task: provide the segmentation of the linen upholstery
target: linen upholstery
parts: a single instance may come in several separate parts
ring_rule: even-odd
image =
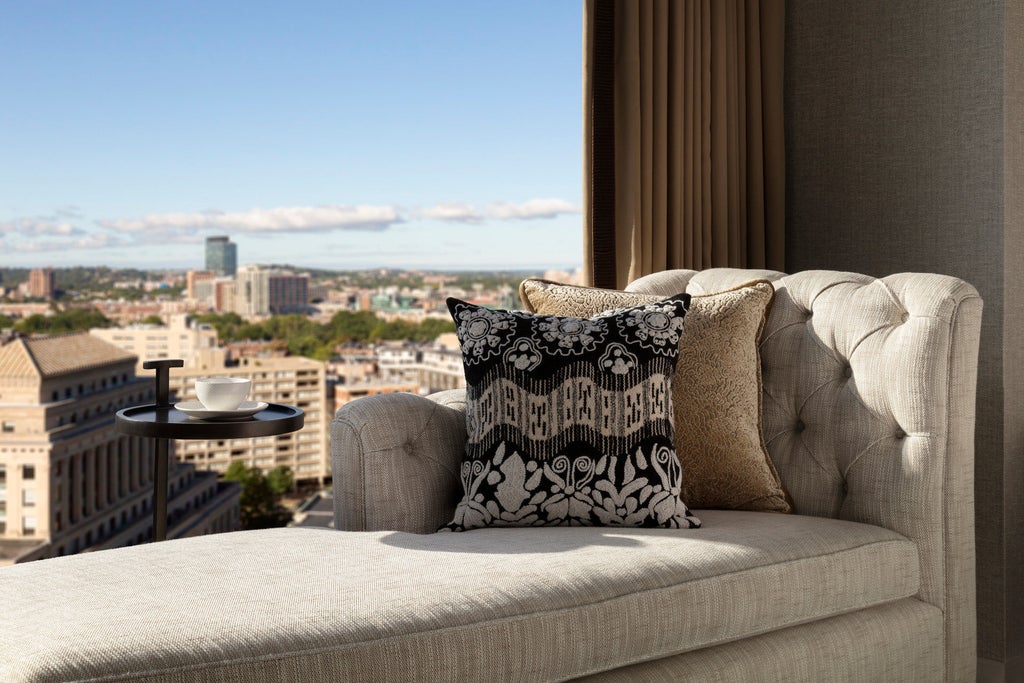
[[[880,525],[897,531],[918,543],[922,568],[921,599],[944,610],[946,680],[973,678],[976,639],[973,480],[973,439],[977,361],[982,303],[975,289],[961,280],[941,275],[906,273],[880,278],[827,271],[807,271],[791,275],[769,274],[778,292],[761,341],[764,400],[763,427],[767,447],[798,514],[822,515]],[[702,271],[668,271],[636,280],[628,289],[656,294],[683,289],[693,294],[735,286],[752,276],[749,270],[713,269]]]
[[[680,341],[680,355],[672,385],[676,450],[683,470],[682,497],[691,508],[717,508],[788,512],[792,511],[774,467],[764,448],[761,424],[761,364],[757,345],[775,293],[769,281],[759,280],[723,291],[693,297]],[[527,310],[554,315],[587,315],[664,298],[658,295],[566,285],[529,278],[520,284],[520,296]]]
[[[578,679],[579,683],[703,683],[709,681],[741,681],[745,683],[765,683],[794,682],[863,683],[868,681],[910,683],[932,683],[943,679],[942,657],[943,639],[941,615],[936,607],[912,598],[776,631],[749,638],[626,667]]]
[[[880,279],[851,273],[808,271],[789,275],[765,270],[713,269],[702,271],[668,271],[637,279],[626,290],[662,295],[684,291],[694,295],[724,290],[754,279],[772,280],[778,292],[761,341],[764,403],[763,429],[768,450],[799,514],[837,517],[891,528],[915,542],[920,556],[921,584],[918,598],[942,610],[945,681],[971,680],[974,676],[975,648],[973,437],[977,359],[982,303],[974,287],[956,278],[927,274],[899,274]],[[408,436],[386,433],[389,428],[365,425],[381,448],[381,468],[403,472],[417,470],[400,446]],[[415,417],[373,405],[373,412],[387,413],[390,430],[408,419],[422,426],[425,415],[437,415],[435,401],[419,399]],[[458,484],[454,472],[462,451],[417,453],[416,459],[430,457],[451,467],[452,475],[434,497],[439,501]],[[365,505],[382,510],[406,504],[378,489],[381,498]],[[448,392],[433,399],[457,412],[460,393]],[[449,497],[446,514],[434,515],[443,523],[455,505]],[[444,439],[458,440],[460,424]],[[430,530],[417,519],[411,528]],[[342,459],[364,457],[358,453],[345,453]],[[342,408],[341,416],[363,400]],[[335,463],[343,455],[335,448]]]
[[[914,544],[888,529],[838,520],[732,511],[706,511],[706,529],[690,530],[565,527],[477,530],[463,534],[347,533],[326,529],[290,528],[212,535],[41,561],[0,569],[0,590],[6,598],[0,622],[0,681],[43,681],[83,679],[165,681],[418,681],[563,680],[904,599],[918,591],[919,570]]]
[[[418,533],[433,533],[450,521],[462,492],[459,473],[467,438],[464,390],[453,390],[433,395],[430,400],[413,394],[400,393],[367,397],[347,404],[337,414],[331,425],[332,463],[336,528],[348,530],[400,530]]]

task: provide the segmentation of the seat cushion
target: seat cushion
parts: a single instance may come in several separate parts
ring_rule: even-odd
[[[596,527],[490,529],[428,535],[294,528],[213,535],[55,559],[0,569],[0,590],[6,599],[0,624],[0,680],[37,681],[122,678],[171,681],[357,680],[362,681],[561,680],[682,652],[914,596],[919,584],[917,550],[909,540],[882,528],[831,519],[755,512],[704,510],[702,529],[619,529]]]

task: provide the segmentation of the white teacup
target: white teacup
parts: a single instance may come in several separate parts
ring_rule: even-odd
[[[211,377],[197,379],[195,387],[197,398],[207,410],[228,411],[237,409],[247,397],[250,389],[251,379],[232,377]]]

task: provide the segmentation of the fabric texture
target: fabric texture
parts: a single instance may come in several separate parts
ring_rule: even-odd
[[[676,270],[645,277],[630,284],[626,290],[662,295],[686,291],[695,296],[730,289],[757,277],[774,281],[777,294],[762,336],[763,386],[763,424],[768,450],[799,515],[838,517],[892,529],[916,543],[921,569],[920,599],[942,610],[944,681],[973,680],[976,660],[974,509],[974,415],[982,303],[974,287],[956,278],[929,274],[896,274],[881,279],[850,273],[812,270],[791,275],[737,269],[714,269],[700,272]],[[372,453],[352,454],[335,450],[335,462],[353,457],[375,461],[375,477],[412,479],[427,460],[438,470],[451,470],[442,488],[422,495],[433,502],[429,513],[448,520],[456,502],[443,497],[459,484],[456,473],[462,450],[429,450],[434,443],[464,440],[465,424],[437,416],[461,414],[460,392],[448,392],[433,399],[419,399],[414,415],[372,404],[384,420],[364,423],[356,419],[360,401],[344,407],[338,417],[349,415],[363,440],[347,443],[377,449]],[[401,522],[422,530],[423,519],[407,520],[387,513],[406,504],[388,488],[348,486],[364,498],[369,528],[407,528],[370,526],[374,521]],[[426,437],[414,429],[426,429],[453,429],[446,437]],[[712,511],[697,511],[704,524],[702,535],[712,530]],[[870,641],[867,633],[851,636],[851,645]],[[793,516],[761,515],[781,525]]]
[[[758,341],[775,293],[768,281],[754,281],[723,292],[693,297],[680,342],[680,355],[672,385],[675,420],[675,446],[682,468],[682,498],[691,507],[791,512],[790,505],[761,438],[761,373]],[[566,285],[529,278],[520,285],[520,296],[527,310],[550,315],[593,315],[599,311],[660,300],[662,296]]]
[[[910,597],[919,589],[915,546],[898,534],[876,527],[831,519],[707,510],[703,529],[630,529],[594,527],[483,529],[464,534],[348,533],[325,529],[289,528],[211,535],[53,559],[0,569],[5,614],[0,623],[0,680],[37,682],[78,680],[207,681],[558,681],[670,655]]]
[[[783,268],[785,245],[785,159],[783,97],[785,6],[783,0],[717,0],[713,2],[637,2],[630,0],[588,0],[584,4],[583,94],[584,132],[584,271],[587,283],[618,289],[637,277],[664,269],[733,266]],[[597,282],[592,279],[598,259],[614,258],[614,280]],[[610,221],[605,211],[614,211],[614,234],[608,237],[601,228]],[[614,182],[614,197],[605,189],[609,178]],[[610,23],[603,10],[612,3]]]
[[[467,386],[467,454],[459,472],[464,492],[449,528],[458,531],[488,526],[587,525],[699,527],[680,496],[681,471],[673,442],[672,384],[689,295],[673,297],[591,317],[553,316],[489,309],[452,298],[447,301],[461,346]]]
[[[767,448],[798,513],[850,519],[892,529],[917,542],[922,562],[922,599],[944,610],[946,681],[973,679],[976,655],[974,508],[974,418],[982,302],[974,287],[956,278],[934,274],[902,273],[881,278],[828,271],[807,271],[775,279],[776,298],[760,342],[764,391],[763,429]],[[648,293],[677,292],[682,280],[691,294],[716,291],[743,283],[750,273],[736,268],[699,271],[670,271],[645,277],[630,285]]]
[[[757,683],[801,682],[856,683],[872,682],[931,683],[943,680],[942,630],[937,608],[912,598],[785,629],[577,679],[577,683],[703,683],[710,681]]]

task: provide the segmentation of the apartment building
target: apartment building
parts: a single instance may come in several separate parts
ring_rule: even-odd
[[[236,275],[235,302],[235,312],[245,318],[250,318],[278,314],[304,311],[308,303],[309,279],[308,275],[297,275],[278,269],[270,269],[255,265],[247,265],[239,268]]]
[[[397,384],[414,384],[418,386],[420,393],[428,394],[444,390],[466,387],[460,347],[457,337],[453,332],[439,336],[432,344],[425,346],[404,342],[384,343],[377,348],[379,376],[383,382]]]
[[[419,393],[419,385],[415,383],[394,383],[372,382],[363,382],[345,385],[339,384],[334,385],[334,404],[335,410],[352,401],[361,398],[383,394],[400,393]]]
[[[198,469],[224,472],[232,462],[239,461],[267,472],[280,465],[290,466],[297,480],[313,480],[322,483],[330,476],[330,456],[328,446],[328,425],[333,415],[333,401],[327,396],[325,363],[301,357],[243,357],[235,364],[228,364],[224,353],[203,353],[191,360],[186,359],[186,368],[171,370],[170,386],[174,401],[195,398],[194,387],[196,378],[221,376],[246,377],[252,381],[251,400],[299,406],[305,413],[304,429],[294,433],[274,436],[243,439],[180,441],[176,442],[176,455],[179,460],[194,464]]]
[[[28,295],[34,298],[39,298],[50,299],[54,298],[56,292],[55,275],[52,267],[47,267],[43,268],[37,268],[30,271],[28,282]]]
[[[92,335],[85,333],[12,340],[0,348],[0,565],[143,542],[152,537],[153,440],[122,435],[114,430],[114,413],[120,408],[153,401],[153,384],[135,376],[136,357]],[[240,490],[236,485],[218,483],[213,476],[195,472],[194,466],[171,462],[169,468],[168,537],[232,530],[238,527]]]
[[[89,333],[137,357],[136,372],[141,375],[143,361],[171,358],[192,359],[201,351],[215,348],[217,344],[216,332],[210,325],[198,323],[186,314],[175,314],[168,317],[166,325],[137,324],[124,327],[110,328],[93,328]]]

